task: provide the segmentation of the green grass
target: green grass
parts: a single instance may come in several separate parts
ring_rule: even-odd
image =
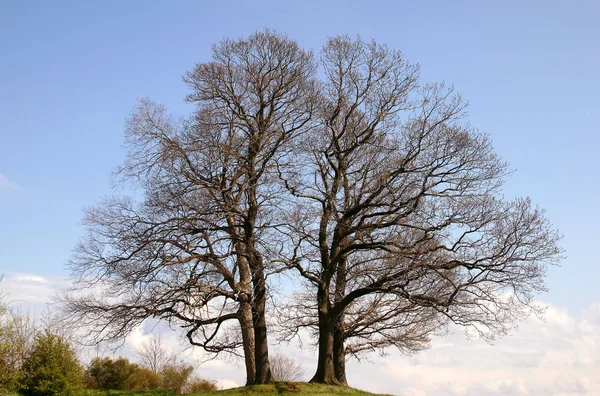
[[[205,393],[201,395],[228,396],[239,396],[250,395],[254,396],[263,394],[268,395],[292,394],[298,396],[310,395],[333,396],[357,396],[361,395],[366,396],[374,394],[344,386],[335,386],[319,384],[303,383],[280,382],[267,385],[257,385],[231,389],[215,392]]]
[[[94,390],[88,389],[85,394],[91,396],[173,396],[178,394],[171,391],[162,389],[146,391],[135,391],[113,390]]]
[[[285,394],[297,396],[315,395],[326,396],[378,396],[374,394],[343,386],[335,386],[319,384],[282,382],[278,382],[267,385],[258,385],[236,388],[213,392],[199,393],[193,395],[202,396],[240,396],[281,395]],[[172,396],[176,394],[166,391],[131,392],[123,391],[103,391],[96,390],[92,391],[88,391],[88,395],[93,396]]]
[[[278,395],[301,396],[313,395],[326,396],[387,396],[385,395],[379,395],[343,386],[335,386],[319,384],[282,382],[279,382],[267,385],[258,385],[229,389],[220,391],[192,394],[199,396],[249,396],[270,395],[274,396]],[[175,396],[176,394],[170,391],[163,390],[145,391],[128,391],[106,390],[87,390],[85,395],[94,396]],[[0,393],[2,396],[20,396],[16,393]]]

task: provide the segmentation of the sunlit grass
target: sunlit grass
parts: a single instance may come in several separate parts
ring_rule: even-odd
[[[319,384],[283,382],[278,382],[267,385],[257,385],[230,389],[212,392],[190,394],[192,395],[205,396],[242,396],[249,395],[253,396],[264,395],[277,395],[288,394],[298,396],[314,395],[329,396],[357,396],[361,395],[366,396],[378,396],[375,394],[343,386],[335,386]],[[86,390],[85,394],[91,396],[174,396],[178,394],[171,391],[165,390],[139,391],[103,390]],[[17,393],[3,393],[0,389],[0,396],[21,396]]]
[[[250,395],[254,396],[263,395],[271,395],[292,394],[296,396],[314,395],[329,396],[357,396],[361,395],[366,396],[375,394],[343,386],[335,386],[319,384],[283,382],[280,382],[267,385],[258,385],[236,388],[213,392],[198,393],[193,395],[216,396],[239,396]],[[95,390],[93,391],[88,391],[88,395],[103,396],[142,396],[146,395],[153,396],[174,396],[172,392],[161,390],[142,392],[114,391],[103,391]]]

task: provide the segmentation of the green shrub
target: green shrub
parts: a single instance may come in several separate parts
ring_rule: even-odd
[[[193,377],[188,383],[185,387],[185,393],[192,393],[213,392],[219,389],[217,385],[216,381],[197,377]]]
[[[99,389],[98,384],[96,378],[97,377],[90,376],[87,371],[84,373],[83,384],[86,389]]]
[[[9,345],[0,341],[0,395],[2,395],[3,391],[12,391],[17,390],[20,386],[20,382],[22,378],[22,372],[18,366],[14,363],[11,345]]]
[[[24,377],[20,393],[32,396],[41,396],[50,395],[69,396],[82,394],[83,387],[82,380],[82,368],[71,346],[61,337],[46,332],[39,334],[35,337],[31,353],[26,359],[23,365],[23,373]]]
[[[182,363],[177,364],[170,364],[165,366],[161,372],[163,387],[167,389],[171,390],[177,393],[181,393],[187,383],[189,378],[193,371],[193,367],[190,365],[186,365]]]
[[[87,370],[87,376],[90,377],[86,382],[92,385],[99,389],[110,389],[121,390],[125,389],[125,382],[133,370],[132,365],[126,358],[119,358],[115,360],[109,358],[94,358],[90,363]]]
[[[93,389],[129,390],[133,391],[142,390],[150,390],[160,388],[162,384],[162,376],[145,367],[141,367],[134,363],[130,363],[127,359],[121,357],[115,360],[108,358],[94,358],[90,363],[86,372],[85,382],[87,387]]]
[[[136,365],[136,368],[129,376],[125,381],[124,386],[126,390],[136,391],[141,390],[151,390],[156,389],[161,387],[162,383],[162,379],[160,375],[145,367],[140,367]]]
[[[133,372],[138,368],[136,364],[131,363],[126,359],[121,357],[114,360],[107,357],[105,358],[93,358],[89,365],[86,373],[88,378],[87,377],[86,383],[90,386],[99,389],[103,389],[126,390],[126,382]]]

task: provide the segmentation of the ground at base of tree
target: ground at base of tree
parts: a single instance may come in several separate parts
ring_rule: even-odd
[[[196,393],[187,395],[216,396],[247,396],[292,394],[296,396],[314,395],[325,396],[391,396],[387,395],[375,394],[344,386],[337,386],[320,384],[285,382],[278,382],[267,385],[256,385],[211,392]],[[171,391],[167,390],[137,391],[107,390],[87,390],[84,395],[91,396],[176,396],[177,394]],[[10,393],[4,394],[0,393],[2,396],[19,396],[19,393]]]
[[[343,386],[336,386],[320,384],[285,382],[278,382],[268,385],[257,385],[230,389],[212,392],[195,393],[190,395],[215,396],[247,396],[291,394],[297,396],[313,395],[326,396],[391,396],[375,394]],[[136,391],[109,390],[86,390],[84,395],[91,396],[174,396],[178,394],[168,390]],[[0,393],[0,395],[7,396],[19,396],[18,393]]]
[[[205,393],[202,395],[233,396],[256,395],[266,394],[264,395],[289,394],[293,394],[298,396],[309,395],[334,396],[344,396],[349,395],[356,396],[360,395],[367,396],[390,396],[388,395],[378,395],[344,386],[338,386],[319,384],[287,382],[277,382],[269,385],[256,385],[225,390],[216,392]]]

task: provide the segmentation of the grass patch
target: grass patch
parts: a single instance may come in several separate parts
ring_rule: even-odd
[[[170,390],[161,389],[145,391],[136,391],[114,390],[95,390],[87,389],[85,395],[91,396],[173,396],[178,394]]]
[[[320,395],[321,396],[379,396],[375,394],[343,386],[336,386],[319,384],[284,382],[276,382],[276,383],[265,385],[256,385],[212,392],[198,393],[192,394],[200,396],[248,396],[271,395],[273,396],[286,394],[292,396]],[[143,391],[111,391],[89,390],[87,395],[94,396],[173,396],[177,394],[167,390]],[[378,395],[381,396],[390,396],[388,395]]]
[[[320,384],[284,382],[279,382],[267,385],[256,385],[245,387],[230,389],[222,391],[207,393],[202,394],[204,395],[227,396],[239,396],[252,395],[252,396],[264,394],[268,395],[289,394],[293,394],[297,396],[311,395],[332,396],[360,396],[374,396],[375,394],[343,386],[336,386]]]
[[[278,395],[301,396],[313,395],[326,396],[390,396],[388,395],[379,395],[343,386],[335,386],[319,384],[284,382],[277,382],[269,385],[256,385],[236,388],[212,392],[197,393],[189,395],[206,396],[249,396],[270,395],[274,396]],[[85,395],[92,396],[176,396],[177,394],[169,390],[163,390],[162,389],[149,391],[132,391],[110,390],[86,390]],[[0,389],[0,396],[21,396],[17,393],[3,393]]]

